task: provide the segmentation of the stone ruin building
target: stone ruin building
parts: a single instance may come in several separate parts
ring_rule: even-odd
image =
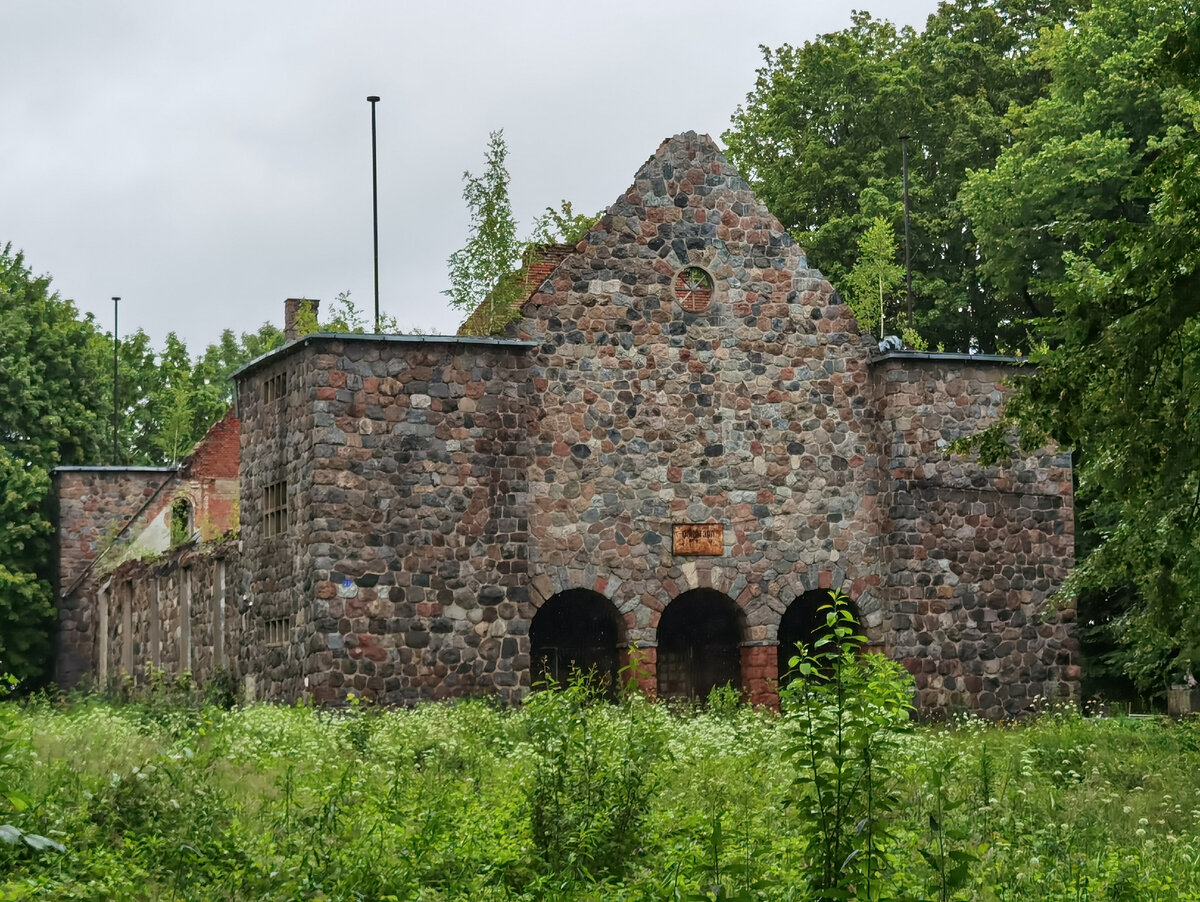
[[[543,676],[563,677],[573,665],[614,673],[636,648],[644,689],[662,696],[701,697],[729,682],[755,703],[772,703],[796,642],[814,635],[817,609],[835,588],[850,596],[871,647],[901,662],[914,676],[920,710],[968,709],[993,717],[1019,715],[1038,697],[1077,697],[1080,674],[1072,613],[1046,604],[1073,564],[1073,500],[1070,456],[1049,450],[991,469],[947,452],[947,444],[996,418],[1016,361],[992,356],[881,350],[709,138],[688,132],[664,142],[578,245],[547,248],[531,270],[529,295],[503,337],[310,334],[256,360],[236,374],[240,459],[236,472],[240,537],[215,544],[190,543],[155,558],[96,565],[111,523],[123,524],[116,546],[152,523],[181,491],[199,511],[212,436],[180,470],[64,468],[55,473],[60,506],[60,681],[139,677],[148,665],[204,677],[226,670],[251,697],[336,703],[352,691],[392,704],[484,693],[515,703]]]

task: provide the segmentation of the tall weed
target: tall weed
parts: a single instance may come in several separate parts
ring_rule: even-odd
[[[895,814],[899,811],[897,751],[901,736],[909,727],[912,694],[909,676],[895,663],[879,655],[860,653],[866,637],[859,635],[846,596],[833,591],[830,604],[821,607],[827,628],[810,649],[802,646],[789,663],[796,676],[781,692],[786,742],[783,752],[795,771],[790,808],[802,833],[810,866],[807,878],[817,898],[879,898],[883,893],[882,878],[890,866],[889,845],[893,839]]]
[[[667,716],[636,692],[627,692],[617,706],[604,701],[602,688],[581,677],[562,687],[553,687],[531,694],[520,715],[530,756],[524,787],[532,840],[539,856],[553,873],[583,880],[624,873],[642,840],[641,832],[650,800],[657,787],[655,769],[667,748]]]

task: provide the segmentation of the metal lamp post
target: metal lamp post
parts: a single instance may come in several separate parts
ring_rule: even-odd
[[[378,208],[377,191],[376,117],[375,104],[381,100],[379,96],[371,95],[366,98],[371,105],[372,175],[373,217],[374,258],[374,290],[375,332],[380,333],[379,276]]]

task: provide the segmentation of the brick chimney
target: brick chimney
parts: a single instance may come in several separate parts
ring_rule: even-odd
[[[319,299],[288,298],[285,302],[285,311],[284,324],[285,340],[289,342],[297,340],[297,321],[302,310],[307,307],[311,309],[314,318],[318,315]]]

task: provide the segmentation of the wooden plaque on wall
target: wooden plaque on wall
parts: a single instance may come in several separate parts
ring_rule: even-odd
[[[722,523],[704,523],[700,524],[673,524],[673,551],[674,555],[719,556],[724,554],[723,527]]]

